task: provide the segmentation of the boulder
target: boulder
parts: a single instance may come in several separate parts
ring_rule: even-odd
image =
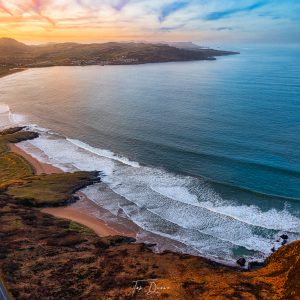
[[[108,236],[108,241],[109,245],[114,246],[124,244],[128,244],[135,243],[136,241],[136,239],[132,237],[122,236],[110,236],[109,238]]]
[[[284,234],[283,234],[279,237],[283,239],[283,240],[287,240],[288,239],[288,235]]]
[[[157,246],[157,244],[155,243],[144,243],[147,248],[151,248]]]
[[[236,262],[237,264],[243,267],[244,267],[246,263],[246,259],[244,258],[239,258]]]

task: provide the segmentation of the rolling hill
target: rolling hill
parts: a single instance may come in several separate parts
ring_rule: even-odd
[[[204,48],[196,48],[190,49],[172,46],[165,44],[135,43],[137,42],[120,43],[116,42],[84,44],[72,43],[63,43],[39,45],[35,45],[29,46],[9,38],[0,38],[0,66],[12,68],[17,67],[27,68],[28,67],[36,67],[60,65],[82,65],[109,64],[113,65],[128,64],[137,64],[161,62],[192,61],[190,60],[213,60],[217,56],[235,54],[235,52],[223,51]]]

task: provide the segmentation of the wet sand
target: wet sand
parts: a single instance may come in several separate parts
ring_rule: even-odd
[[[50,214],[57,217],[63,218],[74,221],[83,225],[91,229],[98,235],[104,237],[102,236],[117,235],[122,235],[122,233],[117,231],[117,230],[108,226],[102,221],[94,217],[88,215],[83,212],[78,211],[77,209],[71,206],[67,206],[69,207],[57,208],[46,208],[41,210],[42,212]]]

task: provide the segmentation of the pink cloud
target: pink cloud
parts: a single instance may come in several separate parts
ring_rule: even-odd
[[[13,16],[13,15],[10,10],[5,7],[0,0],[0,10],[1,10],[12,16]]]

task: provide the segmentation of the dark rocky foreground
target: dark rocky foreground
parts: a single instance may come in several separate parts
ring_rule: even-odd
[[[65,204],[67,199],[72,199],[72,192],[80,186],[92,184],[95,179],[95,174],[86,172],[59,174],[65,178],[54,175],[34,176],[26,161],[10,155],[5,145],[9,141],[20,141],[24,132],[20,129],[0,134],[0,154],[0,240],[0,265],[1,277],[9,293],[16,299],[163,299],[283,299],[300,299],[300,241],[285,245],[271,255],[262,268],[254,271],[245,271],[239,268],[232,268],[212,262],[204,258],[167,252],[160,254],[153,253],[146,244],[134,244],[132,238],[118,236],[101,238],[87,228],[71,221],[61,219],[42,213],[38,207],[52,204],[59,205]],[[8,176],[6,158],[16,174],[20,171],[24,172],[23,178],[14,178]],[[25,133],[23,138],[33,137],[33,134]]]

